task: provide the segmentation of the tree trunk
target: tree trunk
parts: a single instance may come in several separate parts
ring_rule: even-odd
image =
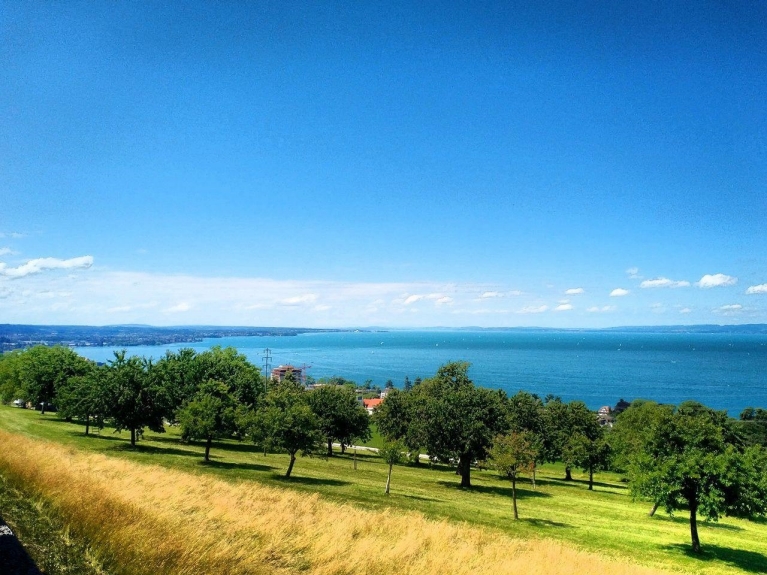
[[[45,414],[46,402],[47,401],[42,401],[41,414],[42,415],[44,415]]]
[[[343,442],[342,441],[340,445],[341,447],[341,454],[343,455],[345,454],[346,444]]]
[[[90,422],[90,417],[87,413],[86,415],[85,430],[85,434],[86,436],[89,434]]]
[[[653,517],[659,507],[659,502],[656,501],[653,506],[648,516],[651,517]]]
[[[701,551],[700,543],[698,535],[697,524],[697,502],[691,502],[690,507],[690,524],[692,547],[692,551],[695,553],[700,553]]]
[[[512,491],[513,505],[514,519],[517,520],[519,519],[517,506],[516,487],[516,474],[512,478]]]
[[[131,446],[135,447],[136,443],[136,430],[135,428],[131,428]]]
[[[571,472],[571,467],[568,465],[565,470],[566,474],[565,479],[567,481],[571,481],[573,480]]]
[[[393,465],[394,464],[389,464],[389,467],[387,479],[385,491],[385,494],[388,495],[390,494],[390,483]]]
[[[332,457],[333,456],[332,443],[332,438],[328,438],[327,443],[328,448],[328,452],[327,453],[328,457]]]
[[[593,467],[590,467],[589,470],[589,485],[588,489],[591,490],[593,490]]]
[[[290,462],[285,477],[288,478],[290,477],[296,458],[294,452],[290,452]]]
[[[459,463],[458,468],[460,472],[461,476],[461,486],[466,488],[471,487],[471,481],[470,477],[471,467],[471,458],[467,455],[462,455],[459,459]]]
[[[209,461],[209,455],[212,442],[212,437],[208,435],[207,439],[205,449],[204,461],[207,462]]]
[[[357,450],[355,445],[354,449],[353,460],[353,464],[354,470],[357,470]]]
[[[532,484],[533,490],[536,490],[536,475],[537,467],[534,463],[533,465],[532,476]]]

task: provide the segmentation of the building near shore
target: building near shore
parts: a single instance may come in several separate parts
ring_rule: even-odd
[[[296,381],[300,383],[304,383],[304,376],[303,371],[301,368],[290,365],[281,365],[274,368],[271,373],[271,381],[282,382],[288,373],[292,373]]]

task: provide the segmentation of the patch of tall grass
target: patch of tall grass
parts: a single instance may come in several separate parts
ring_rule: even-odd
[[[50,502],[75,536],[85,538],[111,572],[129,574],[231,574],[302,573],[321,575],[434,574],[498,575],[504,573],[549,574],[553,575],[606,572],[616,575],[650,574],[658,571],[580,551],[549,539],[515,539],[491,529],[428,519],[415,512],[375,511],[324,501],[319,496],[250,483],[233,483],[214,478],[87,453],[0,430],[0,474]]]

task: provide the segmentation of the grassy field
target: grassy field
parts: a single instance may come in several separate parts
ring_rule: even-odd
[[[174,428],[165,434],[148,433],[135,450],[130,448],[126,437],[104,430],[99,436],[85,437],[81,426],[60,421],[53,415],[42,416],[34,412],[4,407],[0,408],[0,428],[24,436],[49,440],[74,448],[71,454],[97,453],[144,465],[155,465],[190,478],[190,474],[200,476],[199,481],[222,480],[230,484],[287,488],[290,494],[320,494],[322,505],[332,504],[333,509],[359,509],[377,512],[418,512],[431,519],[446,520],[459,528],[464,522],[496,537],[554,540],[598,556],[598,560],[637,563],[651,568],[710,574],[767,572],[767,524],[728,519],[714,524],[701,523],[701,538],[705,553],[701,558],[688,553],[689,528],[685,516],[671,518],[660,511],[654,518],[647,517],[649,504],[630,501],[625,484],[615,474],[598,475],[595,491],[588,491],[583,477],[576,475],[576,482],[562,482],[563,470],[555,465],[540,469],[537,490],[524,483],[519,491],[520,522],[511,520],[510,486],[490,472],[474,472],[472,490],[460,490],[454,470],[447,467],[396,467],[392,479],[392,496],[383,496],[387,468],[375,455],[358,453],[356,472],[353,468],[353,452],[327,459],[299,458],[291,480],[282,479],[288,457],[271,454],[265,456],[248,443],[221,442],[214,445],[211,463],[202,463],[202,446],[181,444]]]

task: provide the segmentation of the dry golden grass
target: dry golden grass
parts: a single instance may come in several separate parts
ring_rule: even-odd
[[[323,501],[319,497],[250,483],[229,483],[222,480],[85,453],[54,444],[0,431],[0,473],[47,500],[69,523],[73,532],[87,538],[103,563],[115,572],[137,574],[226,574],[305,573],[313,575],[380,574],[483,574],[524,573],[528,575],[608,572],[612,575],[641,575],[658,571],[576,550],[553,540],[517,540],[492,530],[427,519],[417,513],[370,511]]]

